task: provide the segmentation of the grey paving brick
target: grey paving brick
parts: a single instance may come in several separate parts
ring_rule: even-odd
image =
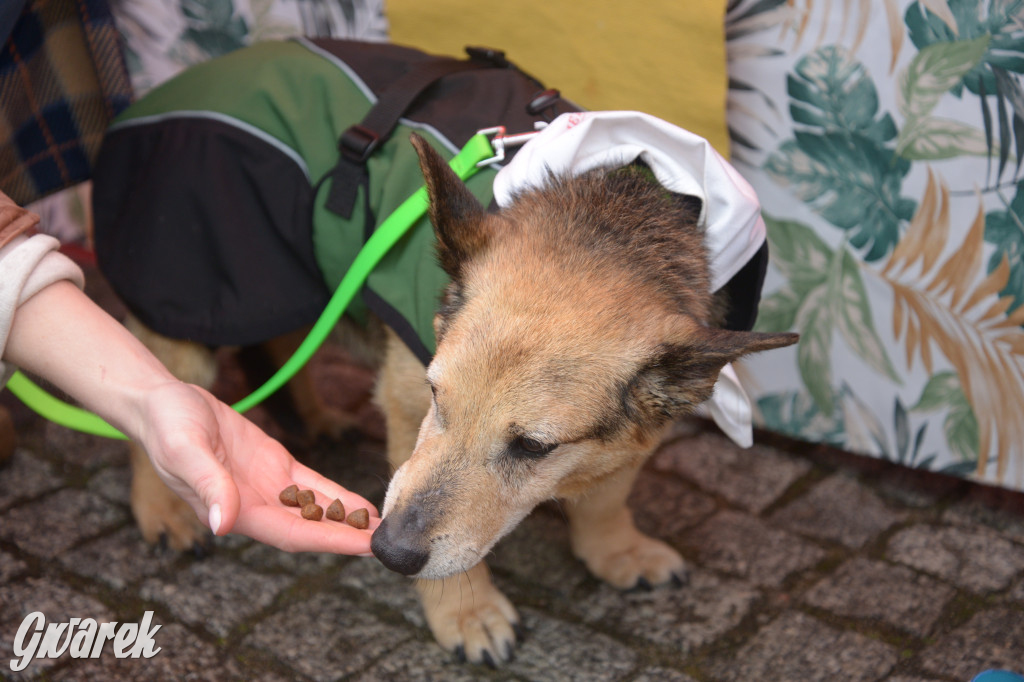
[[[518,647],[513,661],[506,665],[509,672],[535,682],[546,682],[550,680],[563,680],[567,682],[610,682],[621,679],[635,667],[636,654],[629,648],[609,636],[592,631],[588,628],[553,618],[548,615],[532,609],[522,609],[521,613],[527,634],[524,640]]]
[[[942,517],[943,521],[952,524],[970,527],[980,524],[988,527],[1001,535],[1018,543],[1024,544],[1024,516],[988,507],[974,499],[954,504],[944,511]]]
[[[87,484],[88,489],[97,493],[109,500],[125,506],[130,506],[131,479],[131,468],[127,465],[105,467],[91,476]]]
[[[887,556],[891,559],[939,577],[971,591],[982,593],[1003,589],[1009,586],[1014,577],[1024,569],[1024,548],[1014,544],[987,528],[980,526],[956,526],[938,527],[926,525],[916,525],[901,530],[888,541]]]
[[[701,522],[715,511],[716,505],[711,497],[687,487],[672,477],[662,473],[644,469],[638,477],[628,502],[634,513],[634,518],[638,529],[650,535],[668,541],[678,537],[683,531]]]
[[[587,579],[588,573],[584,565],[573,556],[569,544],[568,524],[556,508],[542,507],[535,511],[498,543],[487,560],[489,567],[540,585],[559,594],[568,594]]]
[[[341,595],[321,593],[312,598],[291,604],[285,609],[268,617],[256,624],[242,641],[244,645],[271,655],[298,673],[319,681],[335,680],[364,670],[372,663],[411,638],[413,634],[411,630],[382,621],[370,613],[359,608]]]
[[[720,433],[706,432],[693,437],[679,440],[662,447],[652,458],[651,466],[654,470],[677,473],[691,480],[707,491],[720,495],[733,504],[748,511],[759,513],[778,499],[792,483],[810,469],[810,465],[805,461],[791,457],[773,448],[761,445],[746,449],[740,448]]]
[[[673,670],[661,667],[652,667],[643,670],[632,682],[696,682],[693,678],[683,673]]]
[[[176,552],[161,551],[145,543],[136,527],[130,524],[110,535],[84,544],[59,556],[60,563],[74,573],[92,578],[116,589],[122,589],[172,566],[180,556]]]
[[[1009,599],[1024,603],[1024,579],[1022,579],[1011,592],[1009,596]]]
[[[1001,607],[980,612],[959,628],[941,638],[920,655],[921,664],[927,672],[967,681],[980,672],[989,669],[1005,669],[1020,672],[1024,670],[1024,612],[1018,609]]]
[[[1,585],[23,574],[28,567],[26,563],[10,553],[0,550],[0,585]]]
[[[452,654],[443,650],[436,642],[412,641],[399,647],[387,656],[382,658],[354,678],[353,682],[379,682],[383,680],[417,680],[423,682],[474,682],[478,680],[499,679],[507,679],[507,673],[503,670],[491,673],[479,666],[458,662]]]
[[[897,652],[888,645],[853,632],[837,630],[803,613],[792,611],[785,613],[763,628],[735,653],[718,657],[710,668],[715,679],[730,680],[756,680],[760,682],[853,682],[881,680],[893,667],[897,659]]]
[[[412,625],[423,628],[427,625],[412,580],[387,569],[376,560],[367,558],[353,562],[345,566],[338,576],[338,584],[355,589],[368,598],[400,614]]]
[[[280,572],[291,575],[306,576],[332,571],[337,571],[349,559],[345,556],[328,553],[312,552],[288,553],[261,543],[252,542],[247,545],[245,549],[240,552],[240,558],[245,564],[255,568]]]
[[[806,603],[842,616],[865,619],[874,619],[904,630],[920,637],[929,634],[945,606],[956,592],[953,588],[901,566],[862,558],[855,558],[841,566],[834,574],[825,578],[803,596]]]
[[[230,657],[226,657],[214,646],[199,639],[179,623],[161,624],[152,639],[160,649],[152,658],[117,658],[109,644],[98,659],[77,659],[68,667],[56,673],[53,678],[58,682],[85,680],[102,680],[109,682],[144,680],[186,680],[200,682],[220,682],[233,679],[237,680],[250,678],[242,670],[240,665]],[[153,624],[160,624],[155,618]]]
[[[0,472],[0,510],[19,500],[28,499],[45,492],[61,487],[66,482],[54,470],[51,465],[24,448],[17,448],[11,457]]]
[[[942,680],[938,680],[934,678],[929,678],[913,676],[899,675],[886,678],[884,682],[943,682]]]
[[[762,586],[777,586],[792,573],[809,568],[827,556],[824,550],[787,531],[771,527],[760,519],[735,511],[722,511],[686,535],[684,541],[686,545],[696,551],[699,565],[726,572]]]
[[[53,578],[32,578],[7,584],[0,591],[0,666],[0,670],[11,679],[27,679],[50,669],[59,664],[62,659],[33,659],[24,671],[15,672],[10,669],[10,661],[15,658],[14,649],[16,634],[25,618],[33,612],[42,612],[47,623],[70,623],[72,618],[91,618],[100,623],[118,621],[117,616],[98,600],[73,589]],[[64,659],[71,660],[66,653]]]
[[[260,574],[221,557],[194,562],[171,578],[149,578],[142,583],[139,593],[142,598],[164,604],[175,616],[188,624],[201,627],[214,634],[223,637],[248,618],[268,607],[279,593],[294,582],[295,578],[289,576]]]
[[[36,500],[13,508],[5,513],[3,522],[0,526],[0,538],[14,543],[27,552],[45,558],[55,558],[80,541],[93,536],[126,521],[128,515],[123,507],[111,503],[94,493],[78,489],[63,489]]]
[[[691,571],[689,583],[682,588],[665,587],[647,591],[620,591],[603,584],[594,594],[578,600],[573,607],[586,622],[602,629],[614,631],[632,639],[667,646],[683,655],[712,641],[738,624],[749,612],[759,593],[752,584],[724,578],[707,571],[696,569]]]
[[[905,519],[907,513],[891,509],[875,494],[852,478],[842,474],[835,474],[817,484],[809,491],[772,515],[772,521],[793,531],[813,537],[837,542],[851,548],[859,548],[893,525]]]

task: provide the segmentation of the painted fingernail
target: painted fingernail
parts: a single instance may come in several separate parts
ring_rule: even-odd
[[[209,525],[214,535],[217,535],[222,519],[221,507],[219,503],[215,503],[210,507],[209,514]]]

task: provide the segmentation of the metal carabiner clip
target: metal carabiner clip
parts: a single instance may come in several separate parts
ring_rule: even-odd
[[[538,134],[548,124],[538,120],[535,124],[535,130],[530,132],[508,134],[504,125],[479,130],[476,134],[494,135],[490,141],[494,152],[494,156],[478,162],[478,167],[499,163],[506,158],[506,149],[520,147]]]

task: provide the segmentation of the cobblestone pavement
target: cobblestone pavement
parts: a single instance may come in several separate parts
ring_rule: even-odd
[[[556,505],[541,507],[498,545],[489,561],[496,583],[518,606],[527,630],[513,661],[496,670],[460,663],[434,644],[406,581],[371,559],[283,553],[238,537],[217,538],[208,557],[180,556],[145,544],[134,526],[128,504],[129,474],[125,444],[74,433],[40,420],[4,394],[19,432],[19,446],[0,474],[0,678],[65,680],[379,680],[784,681],[965,681],[988,668],[1024,669],[1024,496],[761,434],[754,449],[738,449],[705,422],[681,423],[645,467],[631,500],[640,528],[676,546],[690,562],[691,580],[685,588],[619,592],[593,579],[569,552],[565,521]],[[338,444],[303,443],[260,406],[252,416],[304,461],[378,502],[389,474],[383,459],[381,417],[366,403],[372,377],[329,347],[315,361],[316,378],[330,401],[364,415],[365,430]],[[26,615],[37,610],[58,624],[77,617],[137,624],[152,610],[160,654],[148,659],[115,659],[110,646],[98,659],[36,660],[23,674],[9,671],[16,632]],[[230,400],[244,383],[238,365],[227,359],[219,392]]]

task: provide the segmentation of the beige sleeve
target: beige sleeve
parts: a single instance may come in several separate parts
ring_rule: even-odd
[[[8,334],[18,307],[38,292],[52,283],[66,279],[71,281],[81,288],[84,286],[84,277],[80,268],[72,261],[58,251],[60,244],[58,240],[48,235],[38,234],[31,236],[19,233],[0,248],[0,387],[5,384],[14,368],[2,360]]]

